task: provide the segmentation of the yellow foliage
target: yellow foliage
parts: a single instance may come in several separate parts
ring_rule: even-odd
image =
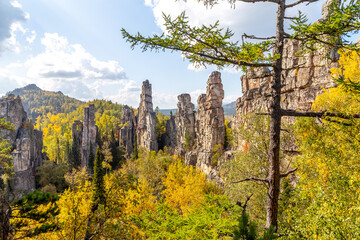
[[[163,182],[166,188],[163,192],[165,199],[166,204],[175,209],[181,210],[182,212],[186,214],[192,206],[197,205],[204,200],[204,194],[207,187],[205,176],[200,170],[193,167],[184,165],[180,160],[175,163],[171,164],[165,178],[164,177]]]
[[[339,50],[340,56],[339,63],[340,67],[338,68],[333,68],[332,67],[331,72],[335,78],[336,77],[343,75],[346,79],[350,79],[355,82],[360,82],[360,58],[359,54],[355,51],[343,50]]]
[[[93,189],[90,182],[87,181],[79,187],[72,191],[69,189],[65,191],[58,202],[60,212],[57,218],[58,223],[60,227],[60,234],[66,239],[81,239],[84,235],[86,230],[87,224],[91,210]]]

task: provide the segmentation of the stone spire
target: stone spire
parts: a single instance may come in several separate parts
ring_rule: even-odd
[[[151,151],[157,151],[158,147],[155,129],[156,120],[156,116],[153,110],[152,97],[152,90],[151,85],[148,80],[143,82],[142,88],[142,92],[140,96],[140,104],[138,110],[138,123],[136,133],[137,131],[137,140],[138,146],[142,146]]]
[[[223,86],[221,82],[221,76],[220,72],[215,71],[211,73],[207,82],[207,93],[199,96],[198,101],[198,108],[195,116],[196,122],[195,126],[197,143],[196,145],[196,149],[186,154],[185,161],[188,164],[195,165],[204,172],[209,175],[217,164],[212,158],[215,150],[222,151],[225,139],[224,112],[222,105],[222,101],[224,96]]]
[[[35,169],[42,164],[44,157],[42,152],[43,142],[43,135],[42,131],[35,130],[32,123],[28,120],[26,112],[24,110],[20,97],[9,94],[8,96],[0,100],[0,118],[4,118],[15,126],[15,131],[5,130],[0,131],[0,136],[5,139],[9,140],[9,144],[13,145],[13,150],[11,153],[13,160],[12,159],[14,175],[12,179],[13,183],[13,190],[16,197],[20,197],[27,193],[32,192],[35,188]],[[0,176],[2,174],[0,170]]]
[[[96,141],[97,133],[97,127],[95,124],[95,108],[93,104],[90,104],[89,107],[85,107],[84,110],[83,130],[82,137],[82,142],[81,167],[88,167],[89,165],[89,161],[88,163],[89,158],[90,144],[92,144],[92,149],[94,156],[96,151],[97,145]]]
[[[175,121],[177,128],[176,154],[183,156],[185,156],[186,150],[186,142],[189,146],[188,147],[189,150],[194,145],[196,136],[195,129],[195,116],[194,105],[191,101],[191,96],[188,94],[182,94],[178,96],[178,101],[179,101],[177,105],[178,109],[175,115]]]
[[[135,117],[134,112],[131,108],[126,105],[122,108],[120,123],[121,121],[121,127],[119,133],[119,145],[125,150],[126,154],[125,158],[130,158],[131,154],[133,153],[134,141],[135,131],[136,121]]]

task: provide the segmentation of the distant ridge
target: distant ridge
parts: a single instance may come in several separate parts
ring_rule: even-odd
[[[67,113],[75,111],[78,107],[85,103],[79,100],[70,97],[65,95],[60,91],[55,92],[51,91],[47,91],[43,90],[34,84],[30,84],[22,88],[17,88],[14,90],[7,93],[6,95],[12,94],[16,96],[18,95],[21,97],[24,109],[27,113],[29,118],[35,121],[38,116],[43,115],[49,113],[55,114],[62,113]]]
[[[235,105],[236,107],[236,103],[235,101],[224,105],[223,104],[224,111],[224,115],[228,116],[232,116],[232,115],[236,114],[236,110]],[[160,112],[166,116],[170,116],[170,112],[172,112],[173,116],[174,116],[177,110],[178,109],[159,109],[159,113]]]

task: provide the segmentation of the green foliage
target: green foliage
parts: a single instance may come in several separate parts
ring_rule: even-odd
[[[47,193],[43,192],[35,191],[14,202],[12,206],[14,210],[13,211],[13,215],[16,217],[11,220],[11,223],[15,230],[16,237],[34,237],[42,233],[50,232],[55,230],[59,227],[51,220],[60,213],[56,203],[60,198],[55,194]]]
[[[123,171],[147,183],[153,190],[153,194],[158,197],[160,197],[162,192],[165,188],[163,182],[163,178],[165,178],[167,170],[172,162],[177,160],[167,152],[167,149],[161,150],[156,153],[155,151],[149,152],[144,149],[140,149],[139,158],[134,160],[132,159],[127,160],[123,167]]]
[[[81,156],[80,147],[78,141],[75,136],[73,136],[73,140],[72,142],[70,158],[70,167],[73,168],[79,168],[81,165]]]
[[[2,183],[0,184],[1,188],[1,189],[9,187],[8,186],[8,182],[10,178],[13,174],[13,168],[11,152],[11,147],[8,140],[4,139],[0,136],[0,169],[3,171],[1,175]],[[9,122],[6,121],[6,118],[1,118],[0,121],[0,131],[14,131],[14,125]],[[6,191],[9,189],[3,189]]]
[[[190,135],[189,131],[187,130],[186,129],[185,136],[185,147],[186,151],[190,151],[193,147],[193,144],[195,143],[193,143],[191,138]]]
[[[235,138],[233,129],[230,127],[229,126],[229,121],[227,120],[225,120],[225,134],[224,149],[232,148],[235,143]]]
[[[360,194],[358,190],[360,185],[359,170],[360,172],[359,153],[360,144],[358,134],[360,129],[358,121],[351,127],[336,123],[329,122],[322,126],[319,125],[312,119],[298,121],[297,126],[298,145],[302,155],[297,158],[295,164],[299,169],[297,173],[299,179],[294,196],[289,204],[290,207],[285,213],[287,217],[284,224],[289,232],[291,239],[308,238],[327,239],[331,238],[336,239],[356,239],[360,237],[360,230],[358,222],[360,214],[356,206],[360,206]]]
[[[163,15],[166,34],[156,35],[152,37],[145,37],[140,34],[134,35],[129,34],[125,29],[122,29],[122,36],[130,43],[132,48],[140,44],[143,51],[152,50],[156,51],[168,49],[173,50],[182,51],[185,56],[190,62],[195,64],[197,67],[204,66],[208,64],[214,64],[221,68],[231,65],[238,67],[241,65],[248,66],[270,66],[275,57],[268,52],[272,48],[273,41],[263,41],[259,43],[247,42],[243,42],[241,45],[237,42],[231,42],[234,33],[228,29],[224,30],[219,28],[219,21],[210,26],[190,27],[184,12],[175,19],[173,19],[169,16]]]
[[[298,16],[292,21],[291,28],[294,32],[292,38],[298,39],[304,47],[310,50],[322,49],[325,45],[337,49],[346,47],[345,48],[352,50],[358,50],[359,46],[359,43],[353,43],[349,41],[350,36],[359,32],[360,26],[360,17],[358,13],[360,12],[360,0],[350,0],[348,1],[334,1],[329,10],[330,13],[327,19],[316,22],[312,24],[308,23],[308,20],[305,15],[300,12]]]
[[[155,130],[157,138],[157,141],[160,142],[161,138],[161,137],[166,131],[166,125],[167,121],[171,118],[169,116],[165,116],[163,113],[159,112],[157,112],[156,115],[156,119]]]
[[[21,88],[16,89],[8,94],[20,95],[24,109],[28,113],[28,117],[33,120],[35,120],[39,117],[47,115],[49,113],[55,115],[59,113],[71,113],[84,103],[80,101],[62,94],[61,92],[57,92],[45,91],[40,89],[35,86],[31,88],[29,84],[27,87]]]
[[[238,229],[235,230],[234,235],[235,233],[234,240],[243,240],[241,239],[248,240],[255,240],[257,235],[256,229],[256,225],[252,222],[249,222],[249,218],[247,214],[244,211],[241,216],[238,220],[239,226],[238,224]]]
[[[37,170],[37,177],[39,185],[38,188],[44,188],[41,190],[45,191],[43,190],[50,187],[48,186],[55,186],[55,189],[57,193],[61,193],[69,186],[66,182],[64,177],[67,172],[68,172],[68,168],[67,164],[63,163],[61,163],[57,164],[51,161],[47,160],[45,160],[42,166],[38,167]]]
[[[104,174],[103,161],[103,157],[99,148],[98,146],[96,153],[94,165],[94,170],[93,183],[95,190],[93,197],[94,202],[101,204],[105,204],[105,197],[104,178]]]
[[[225,191],[233,201],[245,201],[247,196],[253,193],[252,204],[248,206],[248,216],[259,225],[264,225],[266,200],[267,194],[267,186],[265,183],[256,181],[246,181],[239,183],[233,183],[235,182],[249,178],[258,178],[263,179],[268,176],[268,155],[269,133],[269,118],[267,118],[253,114],[245,115],[240,120],[239,128],[234,130],[238,141],[240,151],[235,156],[234,160],[226,162],[222,168],[223,170],[223,175],[226,180],[226,184]],[[284,123],[282,128],[290,130],[281,132],[281,165],[284,173],[289,166],[290,158],[284,152],[285,146],[291,143],[290,137],[292,133],[290,128]],[[283,198],[281,198],[280,203],[281,204]]]
[[[236,223],[236,219],[240,212],[239,207],[231,204],[225,196],[209,195],[205,195],[205,201],[196,206],[186,215],[181,215],[176,211],[164,204],[159,204],[154,212],[145,212],[140,216],[135,219],[138,226],[143,230],[145,235],[144,238],[151,239],[230,239],[233,237],[233,233]]]

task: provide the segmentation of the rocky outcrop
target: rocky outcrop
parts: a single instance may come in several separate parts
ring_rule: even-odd
[[[190,165],[195,165],[209,176],[214,175],[212,172],[214,171],[218,163],[217,155],[220,156],[223,150],[224,142],[225,138],[224,113],[222,106],[222,102],[224,95],[223,86],[221,82],[221,76],[220,72],[215,71],[211,73],[207,82],[207,89],[206,94],[199,95],[198,102],[198,108],[195,116],[196,120],[196,148],[185,155],[185,162]]]
[[[178,96],[177,111],[175,115],[175,123],[177,128],[176,143],[176,154],[181,156],[185,156],[186,148],[190,149],[194,145],[196,136],[195,127],[195,116],[194,105],[191,101],[191,96],[188,94],[182,94]]]
[[[80,146],[82,146],[82,142],[83,128],[83,123],[79,120],[75,120],[72,126],[72,140],[75,141],[73,140],[77,141],[77,145]]]
[[[137,142],[138,146],[142,146],[151,151],[157,151],[158,147],[155,129],[156,121],[156,116],[153,110],[152,97],[152,90],[151,85],[148,80],[143,82],[142,88],[142,92],[140,96],[140,104],[138,110],[138,122],[136,131],[137,135]]]
[[[89,107],[85,107],[84,110],[83,130],[82,134],[81,151],[81,167],[88,167],[89,165],[90,144],[94,155],[94,157],[96,152],[97,146],[97,127],[95,124],[95,108],[93,104],[90,104]]]
[[[121,115],[121,120],[120,118],[121,126],[119,132],[119,144],[122,149],[126,152],[125,156],[126,158],[130,158],[130,157],[133,152],[134,144],[134,140],[136,132],[135,130],[136,124],[136,119],[134,113],[134,112],[131,108],[126,105],[125,105],[122,110]]]
[[[323,50],[298,56],[296,54],[300,49],[299,42],[295,40],[285,40],[284,53],[283,68],[288,70],[283,70],[282,74],[284,77],[282,81],[283,83],[281,93],[282,93],[281,106],[284,109],[291,109],[305,111],[310,110],[313,102],[318,95],[322,93],[324,89],[337,86],[332,81],[330,73],[330,68],[337,67],[337,62],[326,59],[327,50]],[[259,111],[268,111],[271,91],[270,86],[272,79],[272,73],[268,68],[262,68],[250,69],[247,74],[241,77],[243,96],[238,99],[236,107],[238,115]]]
[[[165,147],[172,148],[170,149],[174,149],[176,148],[177,140],[177,127],[175,122],[175,118],[174,116],[170,116],[170,118],[166,123],[166,130],[164,134],[162,134],[161,139],[161,141],[159,145],[159,149],[163,149]]]
[[[337,86],[331,79],[330,69],[334,67],[338,67],[337,61],[339,56],[336,50],[324,48],[320,50],[299,56],[297,54],[301,49],[299,41],[287,39],[284,44],[283,55],[283,61],[282,66],[284,70],[282,72],[283,79],[281,93],[282,93],[281,106],[284,109],[289,109],[307,111],[311,109],[312,104],[317,96],[322,93],[324,89]],[[269,98],[271,93],[270,86],[272,79],[272,72],[266,67],[260,68],[253,68],[248,71],[247,74],[241,77],[243,96],[238,99],[236,107],[238,115],[259,111],[268,111]],[[335,2],[340,3],[338,0],[328,0],[323,4],[322,11],[322,17],[319,21],[325,20],[331,13],[329,6]],[[330,59],[326,58],[330,54]]]
[[[15,131],[2,130],[0,134],[4,139],[8,139],[13,148],[12,152],[14,172],[12,188],[17,197],[22,195],[35,190],[35,169],[42,164],[44,157],[42,152],[43,140],[42,132],[34,129],[33,124],[27,119],[27,115],[23,107],[20,97],[16,97],[11,94],[0,100],[0,118],[4,118],[15,126]]]

